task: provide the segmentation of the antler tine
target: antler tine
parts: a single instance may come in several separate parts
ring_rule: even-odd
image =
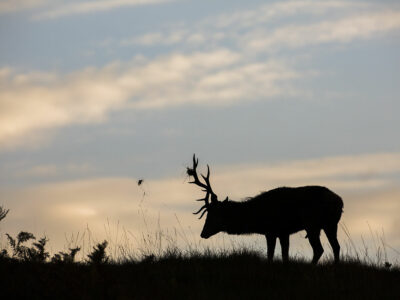
[[[195,213],[195,215],[200,213],[203,209],[207,209],[207,205],[206,204],[202,206],[198,211],[193,213],[194,215]]]
[[[201,174],[202,177],[205,181],[209,191],[210,191],[211,194],[214,194],[212,190],[211,185],[209,180],[210,176],[210,169],[208,164],[207,166],[207,176],[205,176]]]
[[[193,176],[194,180],[188,183],[199,185],[197,186],[199,186],[207,190],[208,190],[208,186],[201,182],[198,177],[197,173],[198,159],[197,160],[194,153],[193,158],[193,167],[191,170],[188,166],[188,174],[189,176]]]
[[[193,213],[194,215],[199,214],[203,209],[203,211],[200,217],[198,218],[201,219],[201,218],[207,210],[209,206],[209,192],[207,191],[205,198],[199,199],[195,201],[205,201],[205,203],[198,211]]]
[[[205,205],[198,211],[195,214],[202,212],[201,218],[207,210],[210,204],[210,194],[211,196],[211,201],[214,202],[217,200],[217,195],[215,195],[212,189],[210,182],[210,168],[208,164],[207,167],[207,176],[203,176],[205,175],[201,174],[202,179],[203,177],[204,182],[200,181],[199,177],[197,173],[197,167],[199,162],[194,153],[193,158],[193,164],[192,168],[188,167],[187,169],[187,173],[188,175],[193,177],[193,180],[188,183],[195,184],[203,189],[201,190],[207,193],[206,194],[205,198],[197,200],[198,201],[204,201]]]
[[[193,164],[194,168],[196,168],[198,164],[198,157],[197,160],[194,153],[193,155]]]
[[[206,181],[206,184],[208,182],[210,174],[210,169],[208,163],[207,165],[207,176],[205,176],[202,174],[201,173],[202,178]]]
[[[208,207],[209,203],[209,197],[210,193],[207,189],[205,198],[201,199],[201,200],[205,201],[205,203]]]
[[[198,219],[201,219],[207,211],[208,210],[204,210]]]
[[[211,195],[211,201],[213,202],[218,200],[217,196],[213,191],[210,182],[210,169],[208,163],[207,165],[207,176],[201,175],[206,183],[208,190]]]

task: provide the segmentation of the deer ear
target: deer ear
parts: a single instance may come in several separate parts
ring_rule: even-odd
[[[211,195],[211,203],[218,203],[219,202],[217,196],[215,195]]]
[[[226,202],[229,200],[227,196],[226,199],[223,201]]]

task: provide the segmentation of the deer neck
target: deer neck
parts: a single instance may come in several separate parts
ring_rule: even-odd
[[[225,226],[225,230],[224,231],[230,234],[244,234],[255,233],[255,228],[254,228],[251,216],[248,216],[249,212],[248,206],[246,202],[241,202],[229,201],[226,206],[225,217],[224,216]]]

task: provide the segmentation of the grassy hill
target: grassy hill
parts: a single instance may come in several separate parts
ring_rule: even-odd
[[[353,262],[345,262],[337,265],[329,264],[320,264],[316,266],[296,260],[286,264],[279,262],[269,263],[257,253],[245,251],[230,254],[196,253],[184,256],[177,252],[169,253],[159,258],[149,256],[139,261],[128,261],[121,263],[106,263],[98,264],[76,263],[44,263],[24,262],[19,260],[5,259],[0,260],[0,287],[2,299],[15,299],[19,298],[32,299],[400,299],[400,268],[380,268]]]

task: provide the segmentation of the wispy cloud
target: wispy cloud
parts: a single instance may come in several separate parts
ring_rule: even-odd
[[[87,174],[95,169],[94,167],[87,163],[79,164],[74,164],[70,163],[68,164],[62,164],[64,165],[57,164],[53,164],[37,165],[22,169],[21,167],[14,173],[14,177],[20,178],[23,177],[40,178],[44,178],[48,179],[53,178],[53,179],[59,176],[71,175],[80,176],[83,174]]]
[[[268,4],[263,4],[254,9],[243,10],[223,14],[215,17],[211,17],[201,22],[201,25],[208,26],[214,26],[217,28],[246,28],[260,25],[284,18],[298,15],[317,16],[324,16],[338,13],[342,14],[351,11],[364,9],[372,6],[370,4],[354,1],[284,1]]]
[[[332,43],[348,43],[357,40],[370,38],[394,31],[400,29],[400,10],[381,10],[376,12],[376,11],[351,12],[348,16],[341,16],[328,21],[322,20],[314,20],[305,24],[303,22],[280,26],[260,27],[254,19],[250,18],[245,27],[242,23],[236,24],[231,27],[210,23],[206,27],[205,23],[201,26],[195,26],[191,29],[187,28],[186,29],[178,28],[169,32],[155,32],[132,38],[126,38],[121,41],[121,45],[125,46],[130,45],[152,46],[161,45],[172,45],[177,44],[195,47],[203,46],[208,47],[212,45],[216,46],[225,43],[232,43],[238,51],[256,52],[283,49],[288,49]]]
[[[285,1],[281,2],[260,5],[254,9],[235,11],[226,13],[219,15],[206,18],[196,23],[180,25],[170,31],[151,32],[137,37],[122,39],[121,45],[140,45],[149,46],[158,45],[191,44],[197,46],[202,43],[209,45],[222,40],[236,40],[236,44],[240,44],[238,38],[245,33],[249,31],[251,32],[263,26],[275,27],[272,21],[288,17],[307,16],[314,16],[319,17],[324,16],[329,13],[331,15],[338,12],[342,14],[352,12],[354,16],[354,8],[360,9],[370,7],[370,5],[358,2],[330,1]]]
[[[242,39],[242,43],[253,50],[260,51],[285,47],[290,48],[338,42],[341,43],[347,43],[359,39],[365,39],[379,34],[400,29],[400,11],[385,11],[376,13],[368,13],[361,15],[356,15],[333,21],[326,21],[305,25],[296,25],[284,26],[273,31],[269,31],[259,30],[249,33]]]
[[[171,45],[181,43],[186,41],[189,39],[188,35],[188,31],[182,30],[178,30],[173,32],[165,33],[158,32],[150,33],[137,37],[129,39],[123,39],[120,44],[124,46],[131,45],[142,45],[146,46],[161,45]]]
[[[293,95],[298,92],[289,85],[291,81],[301,76],[283,61],[248,62],[243,55],[224,49],[209,52],[186,54],[173,54],[148,61],[139,59],[130,63],[114,63],[99,69],[92,68],[65,75],[40,73],[20,74],[7,70],[0,79],[1,90],[0,95],[0,144],[4,145],[23,142],[25,138],[38,130],[63,126],[68,124],[100,122],[105,120],[110,111],[126,108],[137,109],[157,109],[191,104],[216,106],[231,104],[235,102],[270,98],[279,95]]]
[[[8,13],[36,7],[42,6],[50,2],[47,0],[3,0],[1,1],[0,2],[0,14],[4,13]]]
[[[70,15],[85,14],[106,11],[122,7],[150,5],[159,4],[168,2],[177,1],[178,0],[101,0],[99,1],[78,1],[70,3],[61,3],[35,16],[34,19],[50,19],[62,17]]]

